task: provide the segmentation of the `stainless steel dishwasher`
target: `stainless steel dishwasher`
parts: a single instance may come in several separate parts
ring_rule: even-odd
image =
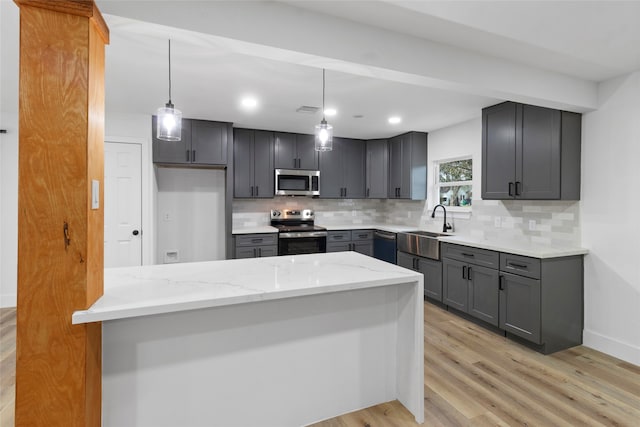
[[[381,260],[396,264],[396,233],[378,230],[375,230],[374,235],[374,257]]]

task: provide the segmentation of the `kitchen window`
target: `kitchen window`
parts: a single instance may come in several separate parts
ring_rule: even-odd
[[[472,202],[472,158],[458,158],[460,159],[437,161],[435,169],[435,193],[438,197],[437,202],[447,207],[471,208]]]

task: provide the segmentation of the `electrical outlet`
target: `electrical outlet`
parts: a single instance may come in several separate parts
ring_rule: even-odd
[[[166,264],[179,262],[179,251],[177,250],[166,250],[164,254],[164,263]]]
[[[171,213],[167,212],[166,211],[163,215],[163,220],[167,222],[172,221],[172,217]]]
[[[534,220],[529,220],[529,224],[528,224],[530,232],[531,231],[535,231],[536,229],[536,221]]]
[[[501,228],[501,218],[500,216],[496,216],[495,218],[494,216],[494,227],[497,228]]]

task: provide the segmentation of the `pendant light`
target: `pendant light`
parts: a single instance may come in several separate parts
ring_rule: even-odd
[[[174,107],[171,100],[171,41],[169,38],[169,47],[168,54],[169,62],[169,87],[169,100],[164,107],[158,108],[157,113],[157,138],[161,140],[170,141],[181,141],[182,112]]]
[[[321,123],[315,126],[315,151],[332,151],[333,125],[328,124],[325,118],[325,70],[323,67],[322,94],[322,107],[323,117]]]

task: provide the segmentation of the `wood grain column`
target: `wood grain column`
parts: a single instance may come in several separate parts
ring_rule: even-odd
[[[108,29],[93,1],[71,1],[15,0],[20,9],[19,165],[18,262],[16,396],[16,427],[48,426],[101,426],[101,324],[71,325],[73,311],[88,308],[103,292],[103,201],[104,75],[104,47],[108,42]],[[91,180],[100,181],[100,208],[91,208]]]

